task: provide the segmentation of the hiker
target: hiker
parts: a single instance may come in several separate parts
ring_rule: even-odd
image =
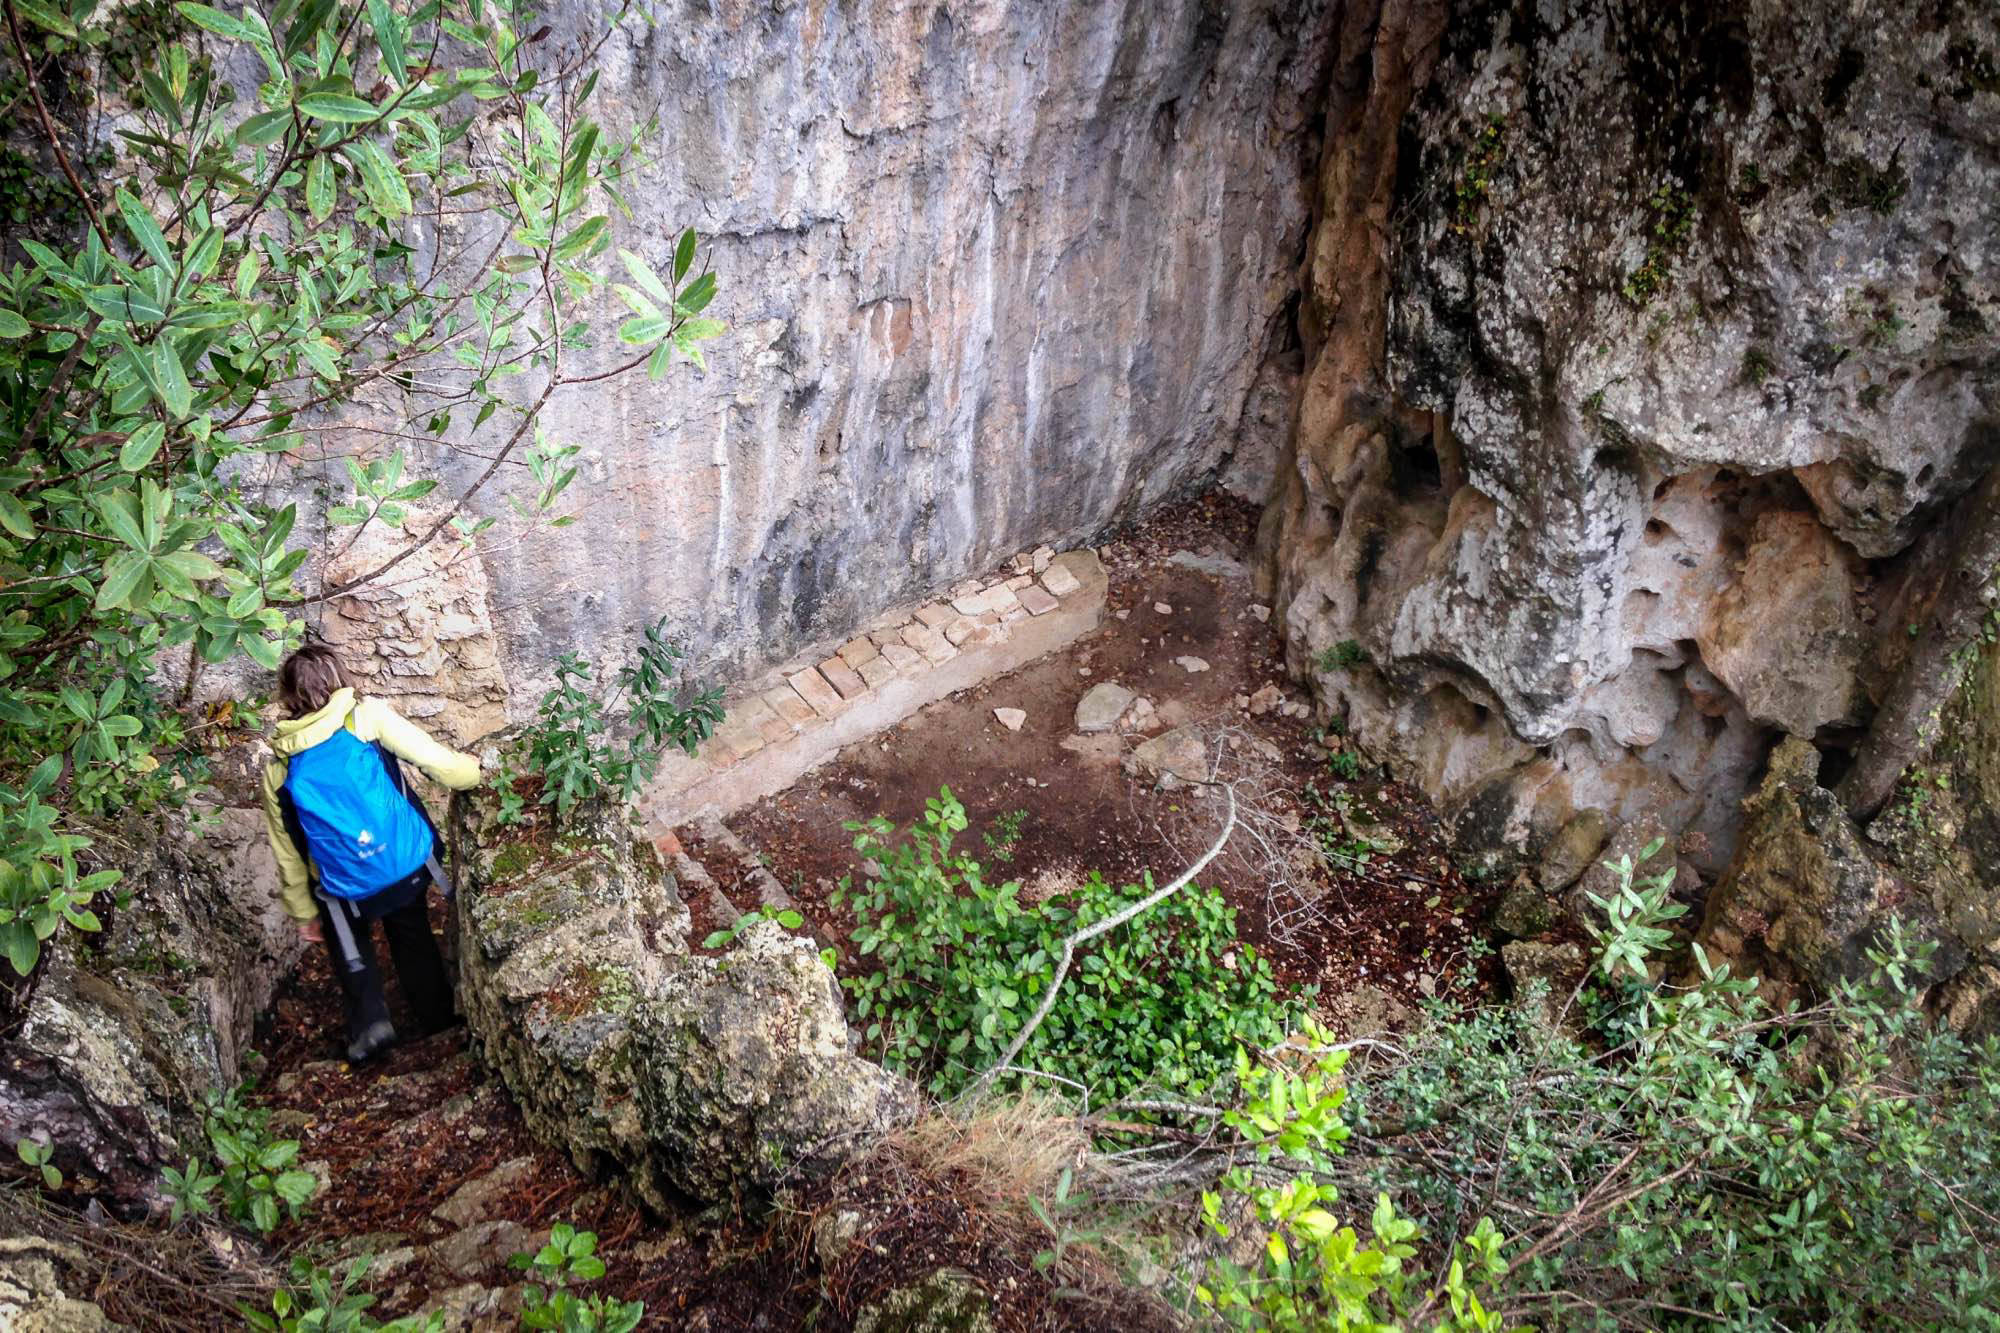
[[[452,986],[427,916],[427,889],[443,875],[436,862],[436,833],[426,814],[409,794],[397,758],[406,759],[453,791],[475,787],[481,774],[478,758],[444,747],[381,700],[357,697],[331,647],[311,642],[284,660],[279,672],[278,701],[291,717],[277,725],[273,747],[279,757],[264,770],[263,797],[268,832],[279,869],[281,901],[305,940],[325,943],[345,997],[348,1060],[364,1063],[396,1041],[371,940],[373,921],[381,920],[399,979],[422,1036],[455,1025]]]

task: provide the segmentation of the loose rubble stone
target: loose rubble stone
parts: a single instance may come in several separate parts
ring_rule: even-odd
[[[1210,670],[1210,665],[1205,659],[1191,655],[1183,655],[1174,659],[1176,664],[1190,674],[1197,674]]]
[[[1268,622],[1271,610],[1268,605],[1258,603],[1251,605],[1248,609],[1250,614],[1261,623]]]
[[[1191,728],[1178,728],[1141,743],[1133,753],[1132,758],[1141,773],[1167,774],[1186,782],[1203,782],[1209,779],[1210,771],[1206,742],[1200,734]]]
[[[1152,700],[1146,697],[1141,697],[1134,700],[1121,719],[1119,726],[1121,730],[1135,732],[1148,732],[1162,725]]]
[[[1020,731],[1026,720],[1026,714],[1024,710],[1008,707],[1001,707],[993,710],[995,718],[1010,731],[1016,732]]]
[[[1284,701],[1282,690],[1275,684],[1267,684],[1250,695],[1247,704],[1247,711],[1254,716],[1261,716],[1280,706]]]
[[[1081,583],[1066,565],[1052,565],[1040,574],[1040,584],[1050,595],[1060,598],[1075,592],[1081,587]]]
[[[1563,825],[1544,850],[1536,871],[1536,877],[1542,889],[1554,893],[1566,889],[1591,869],[1607,839],[1607,820],[1601,811],[1587,810],[1577,814]]]
[[[524,1156],[511,1159],[461,1185],[442,1203],[432,1210],[434,1217],[453,1226],[462,1228],[490,1220],[492,1206],[534,1175],[534,1158]]]
[[[977,626],[974,620],[967,616],[960,616],[945,626],[943,632],[947,641],[955,646],[962,645],[972,636]]]
[[[1046,545],[1036,549],[1032,554],[1031,566],[1033,573],[1040,574],[1046,571],[1049,567],[1054,555],[1053,549]]]
[[[940,664],[956,656],[958,651],[940,634],[922,624],[914,624],[904,628],[903,636],[907,645],[920,653],[932,664]]]
[[[502,1268],[515,1253],[535,1251],[541,1242],[541,1234],[518,1223],[507,1220],[493,1220],[464,1227],[429,1248],[430,1257],[457,1276],[471,1278],[493,1269]]]
[[[1093,686],[1080,700],[1075,711],[1074,725],[1079,732],[1087,733],[1108,731],[1112,729],[1136,696],[1134,692],[1114,681],[1106,681]]]
[[[1173,611],[1172,605],[1162,602],[1154,602],[1153,609],[1155,613],[1163,615],[1171,615]]]

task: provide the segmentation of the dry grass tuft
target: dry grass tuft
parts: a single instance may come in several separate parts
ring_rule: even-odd
[[[1065,1168],[1081,1177],[1089,1163],[1089,1139],[1066,1109],[1053,1099],[1035,1093],[1009,1097],[993,1096],[980,1102],[925,1116],[891,1137],[885,1144],[914,1168],[953,1181],[968,1192],[966,1202],[987,1213],[1033,1217],[1027,1200],[1052,1194]]]

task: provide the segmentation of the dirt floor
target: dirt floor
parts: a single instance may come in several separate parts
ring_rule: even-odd
[[[1238,928],[1293,985],[1314,984],[1335,1012],[1339,997],[1365,988],[1407,1005],[1431,995],[1474,960],[1468,944],[1480,931],[1492,891],[1465,882],[1453,868],[1429,805],[1413,792],[1360,769],[1352,779],[1338,776],[1332,754],[1345,746],[1299,716],[1305,697],[1288,684],[1276,631],[1255,613],[1247,572],[1224,572],[1249,553],[1256,510],[1220,496],[1174,508],[1103,550],[1111,583],[1104,625],[1065,650],[928,706],[889,732],[853,745],[794,785],[725,821],[775,872],[823,940],[841,942],[853,923],[828,897],[841,877],[859,874],[848,823],[881,814],[905,827],[945,785],[964,803],[972,825],[959,843],[995,876],[1019,879],[1029,900],[1072,888],[1093,870],[1118,883],[1174,876],[1208,847],[1224,818],[1223,797],[1182,786],[1162,791],[1151,774],[1127,772],[1135,745],[1170,728],[1192,727],[1206,744],[1212,772],[1236,786],[1244,828],[1205,875],[1239,911]],[[1088,689],[1113,680],[1151,700],[1160,723],[1145,733],[1080,737],[1073,726],[1076,705]],[[1021,708],[1028,718],[1018,733],[996,721],[995,708]],[[1288,712],[1266,706],[1275,692],[1293,704]]]

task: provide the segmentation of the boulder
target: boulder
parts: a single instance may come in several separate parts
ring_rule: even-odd
[[[664,1212],[678,1199],[731,1200],[766,1191],[783,1181],[828,1169],[915,1110],[916,1092],[907,1081],[856,1055],[836,983],[811,942],[768,921],[744,930],[720,956],[696,955],[689,947],[690,917],[671,876],[625,810],[576,811],[567,829],[502,827],[491,792],[475,792],[454,803],[453,834],[464,869],[460,903],[461,1002],[479,1049],[504,1078],[536,1136],[568,1154],[586,1174],[620,1181],[648,1206]]]
[[[1564,1015],[1564,1010],[1573,990],[1590,963],[1585,952],[1578,944],[1517,940],[1501,947],[1502,961],[1514,991],[1514,1001],[1531,1023],[1543,1028],[1554,1028]],[[1568,1017],[1573,1019],[1576,1011],[1571,1007]]]
[[[1607,822],[1601,811],[1587,810],[1575,815],[1562,826],[1544,849],[1536,869],[1536,879],[1542,889],[1557,894],[1572,885],[1595,864],[1607,838]]]
[[[0,1237],[0,1327],[15,1333],[113,1333],[127,1326],[110,1321],[97,1304],[67,1294],[63,1287],[63,1271],[84,1272],[92,1268],[85,1254],[71,1246],[30,1235]]]
[[[1172,778],[1187,782],[1206,782],[1211,776],[1207,744],[1202,734],[1194,728],[1182,727],[1147,740],[1137,746],[1132,755],[1133,765],[1140,773]]]
[[[992,1301],[970,1276],[958,1270],[940,1269],[921,1281],[899,1287],[859,1309],[853,1326],[856,1333],[988,1333],[995,1328]]]
[[[51,939],[13,1035],[0,1049],[0,1138],[8,1148],[30,1127],[46,1136],[56,1150],[55,1164],[119,1213],[138,1216],[160,1204],[159,1173],[164,1165],[185,1163],[185,1145],[200,1135],[195,1112],[205,1092],[240,1081],[256,1017],[298,958],[303,945],[275,899],[276,874],[258,810],[207,809],[197,832],[191,811],[127,820],[98,832],[95,850],[123,869],[130,900],[98,935],[61,929]]]
[[[1560,905],[1524,876],[1516,879],[1503,895],[1494,912],[1492,924],[1495,929],[1518,940],[1533,940],[1545,934],[1554,926],[1560,915]]]

